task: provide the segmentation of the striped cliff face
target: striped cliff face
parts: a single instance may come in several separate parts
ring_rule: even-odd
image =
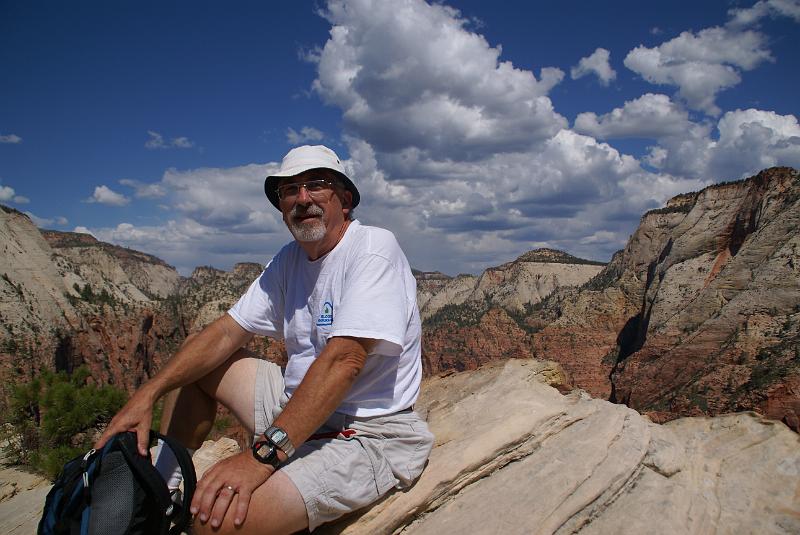
[[[462,294],[427,317],[424,347],[427,371],[432,374],[448,369],[471,369],[492,359],[540,357],[561,363],[571,383],[599,397],[626,404],[662,421],[685,415],[756,410],[798,429],[800,370],[798,327],[800,320],[800,204],[800,186],[795,169],[774,168],[742,181],[711,186],[700,192],[678,196],[661,209],[646,213],[628,243],[597,276],[579,287],[558,287],[541,301],[518,312],[493,296],[514,294],[496,290],[490,298],[470,300],[462,296],[492,279],[495,288],[504,288],[502,278],[511,268],[488,270],[483,276],[462,282]]]

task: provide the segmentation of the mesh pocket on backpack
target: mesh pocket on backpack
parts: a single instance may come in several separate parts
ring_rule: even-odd
[[[91,512],[89,526],[89,533],[93,535],[111,535],[123,533],[127,533],[134,521],[134,515],[138,505],[144,498],[142,490],[137,483],[131,470],[121,451],[115,451],[110,453],[103,458],[99,474],[92,488],[91,505]]]

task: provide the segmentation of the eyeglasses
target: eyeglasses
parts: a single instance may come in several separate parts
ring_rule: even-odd
[[[315,200],[320,200],[324,199],[329,190],[333,189],[335,185],[332,181],[324,179],[317,179],[299,183],[291,183],[278,186],[277,191],[279,199],[284,200],[293,200],[299,195],[301,187],[305,188],[311,198]]]

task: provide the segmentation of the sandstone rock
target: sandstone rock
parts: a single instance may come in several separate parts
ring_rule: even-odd
[[[663,426],[651,422],[629,408],[594,399],[578,391],[564,397],[538,380],[541,363],[513,360],[442,378],[428,380],[418,407],[426,413],[437,441],[428,466],[416,485],[407,491],[394,493],[370,509],[321,529],[321,533],[371,534],[392,533],[618,533],[797,533],[800,528],[800,501],[796,495],[800,464],[800,438],[785,427],[750,413],[711,418],[685,418]]]
[[[9,396],[8,385],[28,381],[43,370],[71,371],[80,366],[88,366],[93,381],[100,384],[112,384],[131,392],[155,373],[177,349],[189,333],[195,332],[224,313],[259,274],[262,266],[251,263],[237,264],[230,273],[210,268],[198,268],[192,278],[183,279],[171,266],[148,254],[101,242],[86,234],[40,230],[24,214],[3,206],[0,212],[0,238],[3,244],[3,254],[0,258],[0,401]],[[249,346],[277,362],[285,360],[283,345],[257,338]]]
[[[800,255],[800,181],[796,170],[776,168],[739,182],[710,187],[696,194],[693,201],[685,198],[682,210],[646,215],[631,241],[650,242],[650,251],[637,262],[647,265],[647,272],[640,275],[640,284],[630,295],[640,303],[638,312],[630,317],[627,334],[622,332],[612,352],[617,354],[611,377],[614,387],[613,399],[664,418],[685,414],[717,414],[738,410],[757,410],[798,429],[796,422],[800,411],[800,392],[793,385],[800,383]]]
[[[149,255],[99,242],[89,235],[48,231],[40,232],[27,217],[13,210],[4,208],[0,213],[0,237],[5,251],[0,260],[0,386],[0,394],[7,395],[6,386],[28,380],[44,369],[70,372],[81,364],[89,367],[94,381],[133,390],[161,365],[170,344],[163,341],[176,331],[172,320],[156,314],[155,310],[160,304],[159,298],[175,290],[179,275],[163,262]]]
[[[578,389],[565,397],[545,383],[559,376],[558,364],[528,360],[493,362],[477,370],[426,379],[416,409],[427,418],[437,442],[423,475],[411,489],[392,493],[378,504],[318,530],[320,534],[445,533],[625,533],[733,533],[788,534],[800,531],[800,506],[797,483],[800,477],[800,438],[784,426],[748,412],[712,418],[684,418],[660,426],[625,406],[591,398]],[[0,532],[33,535],[47,488],[36,485],[0,504]],[[211,464],[240,450],[231,438],[205,443],[193,458],[200,476]]]
[[[418,306],[423,320],[431,317],[444,307],[473,302],[481,303],[488,302],[495,306],[501,307],[513,313],[524,313],[530,306],[539,302],[558,286],[577,286],[584,283],[601,271],[604,264],[580,259],[559,251],[550,249],[538,249],[524,254],[514,261],[484,271],[480,276],[461,275],[451,279],[439,273],[416,273],[418,285]]]
[[[681,416],[755,410],[800,431],[800,217],[800,179],[796,170],[774,167],[746,180],[710,186],[702,191],[680,195],[668,201],[666,207],[648,212],[626,245],[599,274],[578,287],[558,286],[545,298],[520,312],[515,303],[503,298],[520,293],[516,282],[500,279],[509,269],[488,270],[481,280],[498,280],[489,298],[469,300],[481,285],[475,280],[448,282],[428,299],[426,307],[437,312],[426,317],[423,346],[426,372],[434,374],[447,369],[471,369],[490,359],[535,357],[560,362],[569,382],[598,397],[629,405],[661,422]]]
[[[240,453],[241,449],[236,441],[230,438],[224,437],[216,441],[205,441],[192,457],[193,464],[194,464],[198,480],[199,481],[203,474],[218,461],[236,454]]]
[[[36,531],[46,496],[51,486],[49,481],[41,477],[9,467],[4,466],[0,468],[0,533],[11,535],[34,535]]]

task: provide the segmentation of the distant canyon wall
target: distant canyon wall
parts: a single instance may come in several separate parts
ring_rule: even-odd
[[[506,357],[551,359],[562,364],[572,384],[596,396],[624,403],[662,422],[682,415],[715,414],[754,409],[797,430],[800,411],[800,222],[800,180],[795,169],[774,167],[746,180],[711,186],[700,192],[681,195],[670,200],[664,208],[646,213],[628,243],[599,274],[580,287],[560,287],[521,316],[501,303],[489,303],[481,307],[466,304],[449,308],[447,318],[433,318],[425,329],[430,373],[486,358],[486,347],[497,347]]]

